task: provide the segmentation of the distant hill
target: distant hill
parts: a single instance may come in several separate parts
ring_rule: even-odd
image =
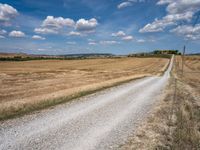
[[[23,53],[4,53],[0,52],[0,58],[5,57],[9,57],[10,58],[19,56],[23,57],[27,57],[30,55]]]
[[[67,57],[65,58],[72,57],[111,57],[115,56],[115,55],[108,53],[85,53],[83,54],[73,54],[59,55],[62,57]]]
[[[49,59],[79,59],[96,58],[106,58],[115,57],[115,55],[107,53],[90,53],[78,54],[74,54],[58,55],[37,55],[33,54],[17,53],[0,53],[0,61],[23,61],[32,60]]]

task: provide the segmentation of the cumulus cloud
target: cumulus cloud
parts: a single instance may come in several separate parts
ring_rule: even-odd
[[[166,27],[174,25],[176,25],[181,21],[185,21],[189,22],[191,21],[194,14],[199,10],[200,4],[200,0],[195,0],[191,1],[181,0],[176,1],[174,0],[159,0],[157,3],[157,5],[167,5],[167,7],[166,9],[168,13],[166,16],[159,20],[157,19],[155,19],[155,21],[146,25],[141,29],[138,31],[142,33],[149,32],[158,32],[163,31]]]
[[[163,28],[162,24],[163,26],[163,22],[161,21],[156,20],[152,23],[149,23],[143,27],[143,28],[139,30],[140,33],[153,32],[158,32],[163,31],[164,26]]]
[[[159,0],[157,3],[157,5],[163,5],[168,4],[174,1],[175,0]]]
[[[170,32],[172,32],[180,36],[184,36],[185,39],[194,40],[200,40],[200,24],[198,24],[194,27],[190,25],[185,25],[179,26],[171,30]]]
[[[119,31],[115,33],[112,33],[112,36],[117,37],[122,37],[126,35],[123,31]]]
[[[46,38],[38,35],[34,35],[33,34],[32,39],[39,40],[45,40]]]
[[[42,26],[42,27],[49,28],[54,28],[59,29],[65,26],[69,27],[73,27],[75,23],[73,19],[68,18],[58,17],[57,18],[53,16],[47,16],[47,18],[43,21]]]
[[[111,36],[115,37],[119,37],[120,39],[125,41],[129,41],[133,40],[133,36],[129,35],[128,35],[123,31],[119,31],[115,33],[112,33]]]
[[[164,17],[164,18],[160,20],[156,19],[155,20],[153,23],[149,23],[143,27],[143,28],[139,30],[140,33],[151,32],[158,32],[163,31],[166,27],[171,25],[175,25],[175,22],[170,19],[168,19]]]
[[[13,30],[15,31],[11,31],[9,34],[10,37],[14,37],[18,38],[25,37],[25,33],[24,33],[21,31],[17,31]]]
[[[58,34],[58,31],[54,29],[46,28],[35,28],[34,31],[35,32],[39,34]]]
[[[39,34],[57,34],[60,32],[58,31],[65,27],[74,27],[75,23],[73,19],[60,17],[49,16],[48,15],[44,21],[43,21],[41,26],[39,28],[35,28],[34,31]]]
[[[7,4],[4,4],[0,3],[0,21],[3,22],[9,21],[13,18],[18,14],[17,10],[11,6]]]
[[[72,31],[71,32],[70,31],[68,35],[73,36],[81,36],[81,33],[80,32]]]
[[[191,12],[187,12],[183,14],[170,14],[166,16],[159,20],[157,19],[155,19],[155,21],[151,23],[149,23],[143,27],[143,28],[139,30],[140,33],[151,32],[158,32],[162,31],[167,27],[172,25],[176,25],[178,21],[182,21],[182,20],[186,21],[190,21],[192,19],[193,15],[193,13]]]
[[[126,36],[121,39],[125,41],[129,41],[133,40],[133,36],[128,35],[130,36]]]
[[[173,1],[169,2],[169,6],[168,4],[167,9],[168,13],[172,14],[183,13],[188,12],[189,11],[194,13],[195,12],[199,11],[200,5],[200,0],[175,0],[177,1]]]
[[[93,18],[89,20],[83,19],[79,19],[76,23],[76,30],[80,31],[81,32],[85,32],[89,33],[90,32],[94,32],[94,31],[96,28],[98,24],[98,21],[94,18]]]
[[[123,2],[118,5],[117,7],[118,9],[122,9],[133,5],[132,4],[130,1],[126,1],[128,2]]]
[[[93,18],[89,20],[83,19],[79,19],[76,23],[73,19],[60,17],[47,16],[45,20],[44,20],[39,28],[35,28],[35,30],[33,30],[37,33],[44,34],[56,34],[61,33],[65,28],[63,27],[69,27],[69,29],[71,28],[76,31],[72,31],[68,34],[70,35],[74,35],[79,36],[83,32],[84,34],[94,32],[98,24],[98,21],[94,18]]]
[[[119,9],[121,9],[132,6],[134,2],[135,3],[141,3],[146,1],[144,0],[128,0],[126,1],[121,3],[116,7]]]
[[[119,44],[119,42],[112,40],[108,40],[104,41],[100,41],[99,43],[103,45],[108,45]]]

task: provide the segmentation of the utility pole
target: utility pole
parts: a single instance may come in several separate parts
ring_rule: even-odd
[[[184,71],[184,67],[185,61],[184,63],[185,59],[184,57],[185,55],[186,46],[184,45],[182,56],[182,77],[183,75]]]

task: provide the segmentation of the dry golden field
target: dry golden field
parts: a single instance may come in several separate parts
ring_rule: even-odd
[[[151,75],[158,75],[162,73],[165,69],[168,63],[169,59],[159,58],[116,58],[114,59],[96,59],[74,60],[38,60],[32,61],[10,62],[0,62],[0,118],[3,118],[40,108],[51,105],[57,101],[62,101],[68,97],[74,97],[81,92],[84,93],[84,92],[93,91],[114,85],[115,84],[133,79]]]
[[[190,85],[193,89],[199,93],[200,93],[200,56],[186,56],[184,60],[185,60],[183,71],[183,76],[182,73],[182,63],[181,59],[182,60],[180,56],[178,57],[176,57],[176,68],[177,76],[186,83]]]
[[[145,149],[157,149],[188,150],[200,150],[200,56],[186,56],[185,59],[184,71],[182,76],[182,61],[181,56],[177,56],[176,55],[171,78],[169,84],[166,89],[165,93],[165,97],[157,104],[152,112],[151,116],[138,128],[136,133],[125,144],[121,146],[120,150]],[[174,81],[176,77],[176,82]]]

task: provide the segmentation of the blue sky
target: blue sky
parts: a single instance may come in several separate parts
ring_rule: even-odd
[[[200,0],[77,0],[42,0],[38,1],[32,0],[0,0],[0,52],[21,52],[35,54],[60,54],[83,53],[104,53],[125,54],[150,51],[157,49],[177,49],[181,50],[185,43],[187,46],[187,52],[190,53],[200,52],[200,21],[197,22],[196,26],[192,26],[196,19],[200,8]]]

